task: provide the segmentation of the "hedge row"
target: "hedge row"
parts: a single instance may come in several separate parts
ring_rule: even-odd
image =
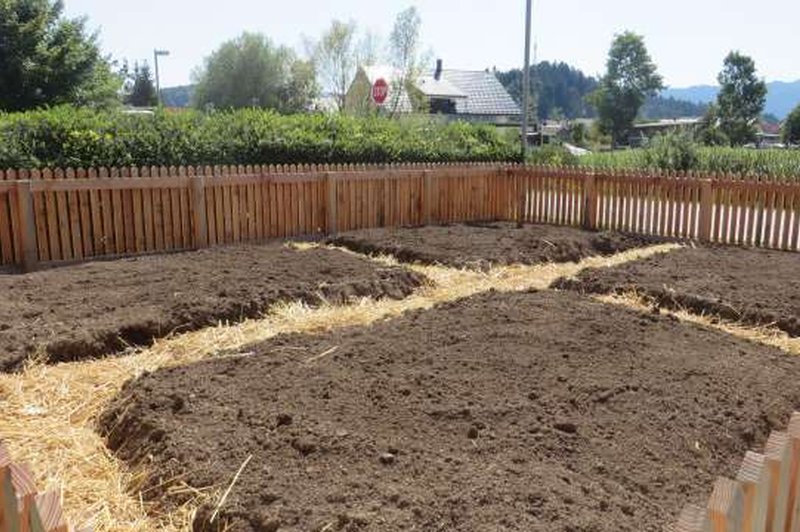
[[[129,114],[60,107],[48,110],[0,115],[0,168],[19,168],[226,164],[443,162],[514,160],[516,149],[491,126],[477,126],[464,123],[440,124],[418,119],[391,120],[378,117],[363,118],[312,114],[284,116],[268,111],[257,110],[205,113],[194,111],[175,112],[159,111],[153,115]]]

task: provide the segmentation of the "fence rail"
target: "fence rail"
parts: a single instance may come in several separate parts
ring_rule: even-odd
[[[0,442],[0,532],[70,532],[74,530],[67,522],[62,510],[60,494],[55,492],[38,493],[30,471],[26,466],[13,462],[6,448]],[[88,532],[88,528],[82,532]]]
[[[706,506],[689,505],[683,509],[677,523],[671,528],[669,532],[795,532],[800,529],[800,413],[796,412],[792,415],[787,432],[776,431],[771,433],[763,454],[747,452],[735,479],[721,477],[716,481]]]
[[[196,248],[230,243],[263,241],[270,238],[320,235],[361,228],[493,220],[559,224],[790,250],[800,247],[800,184],[753,182],[724,178],[536,167],[488,164],[465,165],[329,166],[189,167],[10,171],[0,172],[0,265],[20,265],[29,270],[40,264]]]

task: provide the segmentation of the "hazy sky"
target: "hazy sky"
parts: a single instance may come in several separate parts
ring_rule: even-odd
[[[360,27],[388,36],[396,13],[413,4],[421,11],[424,42],[448,67],[470,69],[517,67],[522,63],[525,0],[201,0],[65,0],[68,15],[88,15],[91,27],[100,29],[102,47],[116,58],[151,59],[154,46],[171,50],[171,56],[160,60],[162,87],[189,83],[191,70],[222,42],[246,30],[263,32],[277,42],[303,50],[303,37],[317,37],[334,18],[356,21]],[[601,73],[610,41],[615,33],[628,29],[645,35],[647,46],[669,86],[713,83],[726,53],[735,48],[754,57],[760,75],[768,80],[800,80],[800,35],[796,25],[800,17],[800,0],[538,0],[534,0],[534,28],[539,60],[563,60],[591,74]]]

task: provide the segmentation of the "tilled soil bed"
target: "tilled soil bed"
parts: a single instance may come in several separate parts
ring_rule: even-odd
[[[5,295],[0,301],[0,371],[16,371],[29,356],[43,356],[50,361],[73,360],[117,352],[131,345],[145,345],[169,333],[197,329],[222,320],[234,321],[258,316],[277,302],[300,300],[312,304],[328,301],[338,303],[361,296],[401,298],[408,295],[424,281],[421,275],[399,268],[384,267],[366,259],[336,250],[318,249],[299,251],[275,244],[260,246],[238,246],[70,266],[21,275],[0,275],[0,293]]]
[[[713,246],[709,247],[687,248],[653,256],[611,268],[591,269],[584,270],[574,279],[557,280],[553,287],[578,290],[585,293],[616,294],[635,292],[652,300],[656,305],[674,309],[685,308],[699,314],[707,314],[746,324],[775,326],[793,336],[800,336],[800,253],[758,249]]]
[[[592,232],[566,226],[540,225],[529,224],[519,227],[514,223],[496,222],[401,228],[385,228],[362,230],[344,233],[329,239],[328,243],[344,247],[364,254],[390,254],[405,262],[442,265],[460,268],[485,269],[493,265],[524,264],[536,264],[550,262],[575,262],[589,256],[608,255],[634,248],[665,241],[656,237],[606,232]]]
[[[532,293],[486,293],[366,327],[349,328],[319,335],[286,335],[246,349],[250,354],[157,371],[126,384],[100,422],[115,455],[150,472],[142,494],[169,509],[184,500],[169,492],[171,478],[198,488],[228,486],[241,465],[246,464],[212,526],[215,499],[199,510],[195,530],[274,531],[659,531],[674,520],[684,504],[707,499],[715,476],[735,473],[745,451],[763,443],[772,427],[784,427],[791,412],[800,405],[800,359],[714,331],[686,325],[668,317],[609,306],[567,291]]]

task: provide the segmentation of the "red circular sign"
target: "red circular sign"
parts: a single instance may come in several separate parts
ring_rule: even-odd
[[[389,90],[389,86],[387,82],[382,78],[378,78],[375,82],[372,88],[372,98],[375,103],[381,106],[385,101],[388,95]]]

